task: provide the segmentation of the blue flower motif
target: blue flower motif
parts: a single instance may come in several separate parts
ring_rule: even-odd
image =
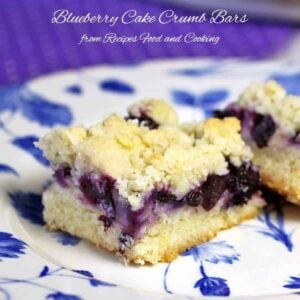
[[[199,280],[195,283],[194,288],[199,288],[200,292],[205,296],[229,296],[230,294],[230,290],[226,283],[226,280],[216,277],[204,277]]]
[[[55,300],[82,300],[82,298],[76,295],[69,294],[65,294],[61,292],[57,292],[55,293],[54,293],[47,295],[46,299]]]
[[[226,280],[218,277],[210,277],[206,274],[203,266],[201,262],[200,268],[200,272],[203,277],[197,281],[194,285],[194,288],[199,288],[200,292],[205,296],[229,296],[230,294],[230,290],[226,282]]]
[[[28,136],[18,137],[12,140],[12,144],[18,147],[23,150],[24,150],[32,156],[39,162],[45,166],[49,166],[49,161],[43,156],[42,151],[38,148],[34,146],[34,142],[38,141],[38,137],[34,136],[35,135],[32,135]]]
[[[4,232],[0,232],[0,258],[16,258],[20,257],[18,256],[26,253],[24,251],[26,247],[26,246],[24,242],[14,237],[13,236],[12,234]]]
[[[216,264],[220,262],[229,264],[233,264],[234,262],[239,260],[239,255],[236,251],[233,246],[226,243],[226,241],[216,241],[214,242],[208,242],[197,246],[192,248],[181,254],[183,256],[188,256],[192,255],[195,261],[205,261]]]
[[[300,84],[299,86],[300,78],[300,72],[292,74],[276,74],[272,75],[270,79],[276,80],[276,81],[284,87],[289,94],[298,95],[300,95]]]
[[[74,85],[76,84],[69,86],[65,88],[65,91],[71,94],[77,95],[81,95],[82,93],[82,89],[80,85]]]
[[[283,287],[291,289],[300,289],[300,277],[297,277],[291,276],[290,279],[287,284],[286,283]]]
[[[176,90],[172,91],[172,98],[175,103],[183,105],[186,105],[198,108],[198,107],[203,109],[206,116],[207,117],[209,117],[218,104],[227,98],[229,94],[227,90],[223,89],[212,89],[214,90],[209,90],[202,94],[198,95],[193,94],[189,92],[181,90]]]
[[[4,164],[1,164],[0,162],[0,173],[8,173],[12,174],[16,176],[18,176],[18,174],[16,170],[8,165]]]
[[[43,214],[43,207],[41,195],[36,193],[19,191],[14,191],[16,192],[12,192],[8,193],[9,196],[11,200],[12,204],[21,216],[26,219],[30,221],[34,224],[40,225],[44,225]]]
[[[14,113],[18,111],[26,118],[30,121],[36,122],[43,126],[51,127],[58,124],[65,125],[69,125],[72,120],[72,114],[70,110],[66,105],[50,102],[47,100],[36,94],[32,91],[24,84],[19,84],[6,88],[0,89],[0,112],[5,111],[5,110]]]
[[[108,80],[101,81],[99,84],[100,88],[106,91],[107,91],[124,94],[130,94],[134,93],[134,88],[130,85],[129,84],[119,80],[115,79],[106,79]]]
[[[80,241],[80,239],[66,232],[58,232],[54,234],[57,238],[57,241],[63,245],[65,246],[68,245],[74,246],[78,244]]]

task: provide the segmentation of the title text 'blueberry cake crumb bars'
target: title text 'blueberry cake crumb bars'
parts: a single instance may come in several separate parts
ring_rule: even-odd
[[[242,93],[237,102],[230,104],[225,110],[216,112],[216,116],[220,118],[231,116],[239,118],[241,122],[242,130],[241,134],[248,145],[251,146],[254,156],[253,160],[260,168],[260,172],[261,178],[264,184],[286,197],[290,201],[300,205],[300,97],[289,95],[286,92],[279,84],[274,81],[268,81],[270,82],[253,84]]]
[[[97,246],[120,254],[128,261],[139,264],[165,262],[173,261],[182,251],[212,238],[220,231],[238,224],[247,219],[257,216],[265,203],[261,196],[258,169],[251,164],[252,153],[240,136],[240,123],[236,118],[212,119],[199,123],[180,125],[175,111],[164,102],[157,100],[141,101],[129,108],[129,117],[125,118],[113,115],[92,127],[74,127],[67,129],[55,129],[40,140],[38,145],[50,161],[54,172],[54,182],[44,193],[43,198],[45,222],[50,230],[62,230],[91,242]]]

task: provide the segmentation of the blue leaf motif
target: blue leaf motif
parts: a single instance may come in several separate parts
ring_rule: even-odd
[[[82,89],[80,85],[72,85],[67,87],[66,86],[65,91],[71,94],[77,95],[81,95],[82,93]]]
[[[101,89],[112,92],[124,94],[130,94],[134,93],[134,88],[130,85],[129,84],[119,80],[115,79],[108,79],[103,81],[99,83],[99,85]]]
[[[199,280],[195,283],[194,288],[199,288],[200,292],[205,296],[229,296],[230,294],[230,290],[226,283],[226,280],[216,277],[204,277]]]
[[[178,104],[193,106],[197,105],[196,104],[196,99],[195,95],[185,91],[181,90],[176,90],[172,91],[172,97],[174,102]]]
[[[43,277],[47,276],[49,271],[49,267],[48,266],[44,266],[43,270],[40,272],[39,277]]]
[[[54,293],[47,295],[46,299],[55,300],[82,300],[82,298],[76,295],[61,293],[63,292],[58,292]]]
[[[31,155],[38,161],[42,164],[46,166],[49,166],[49,161],[43,156],[42,151],[38,148],[34,146],[34,142],[38,141],[38,137],[37,137],[33,135],[29,135],[29,136],[18,137],[12,140],[12,144],[13,144],[23,150],[24,150]]]
[[[24,251],[26,247],[24,242],[14,237],[13,236],[12,234],[4,232],[0,232],[0,258],[16,258],[20,257],[18,256],[26,253]]]
[[[91,272],[84,270],[72,270],[72,271],[77,273],[81,275],[83,275],[87,277],[94,278],[93,274]]]
[[[227,90],[225,89],[212,89],[214,90],[209,90],[205,92],[202,94],[197,95],[186,91],[180,90],[176,90],[172,91],[171,95],[174,102],[178,104],[192,106],[192,107],[201,108],[203,109],[206,116],[210,116],[213,111],[216,107],[216,105],[227,98],[229,94]]]
[[[197,101],[204,111],[206,117],[210,117],[212,114],[217,105],[218,104],[223,101],[227,98],[229,94],[227,90],[223,89],[218,89],[220,90],[211,90],[206,92],[199,96],[199,97]]]
[[[8,165],[4,164],[1,164],[0,162],[0,174],[1,172],[4,173],[8,173],[12,174],[16,176],[18,176],[18,174],[15,169],[14,169]]]
[[[115,284],[100,280],[94,278],[93,274],[91,272],[84,270],[73,270],[73,272],[75,272],[79,274],[87,277],[90,278],[89,283],[90,283],[92,287],[93,285],[94,287],[101,286],[113,287],[117,286]]]
[[[20,102],[19,96],[18,95],[18,91],[21,86],[20,84],[16,84],[18,85],[14,85],[7,87],[1,88],[0,91],[0,112],[5,111],[9,111],[13,113],[16,111],[19,106]]]
[[[65,246],[68,245],[74,246],[78,244],[80,241],[80,239],[66,232],[59,232],[55,234],[58,242]]]
[[[117,285],[112,283],[111,283],[96,279],[92,279],[89,281],[91,285],[95,287],[100,286],[114,287]]]
[[[14,113],[18,110],[26,118],[30,121],[38,122],[41,125],[51,127],[58,124],[65,125],[69,125],[72,120],[72,114],[69,108],[65,105],[48,101],[32,91],[24,84],[21,84],[11,87],[0,90],[0,111],[8,110]]]
[[[217,263],[221,262],[229,264],[233,264],[235,262],[233,261],[238,261],[240,256],[236,251],[233,246],[226,243],[226,241],[218,241],[214,242],[210,242],[202,244],[192,248],[181,254],[183,256],[187,256],[192,255],[194,260],[197,261],[202,260],[207,261],[211,263],[217,264]]]
[[[186,68],[174,71],[172,71],[173,74],[186,76],[193,77],[199,77],[211,74],[215,72],[218,67],[216,65],[212,65],[210,66],[200,67],[190,68]]]
[[[291,289],[300,289],[300,277],[297,277],[291,276],[290,279],[287,284],[283,286],[283,287]]]
[[[272,75],[270,79],[271,79],[275,80],[285,88],[288,94],[299,95],[300,95],[300,84],[299,86],[300,78],[300,71],[299,73],[289,74],[276,74]]]
[[[214,90],[210,90],[204,93],[198,97],[197,102],[198,103],[203,106],[206,107],[210,107],[214,106],[218,103],[222,101],[228,97],[228,91],[224,89],[216,89]]]
[[[44,225],[43,214],[42,216],[43,211],[43,207],[41,195],[36,193],[19,191],[14,191],[16,192],[12,192],[8,193],[9,196],[11,200],[12,204],[21,216],[26,219],[30,221],[34,224],[40,225]]]
[[[284,226],[284,216],[281,203],[285,198],[272,191],[267,189],[263,189],[263,195],[265,199],[266,199],[268,203],[273,203],[273,206],[270,206],[264,209],[263,214],[259,215],[257,219],[265,226],[247,225],[246,227],[254,228],[259,233],[267,237],[269,237],[279,242],[285,246],[289,252],[292,252],[293,248],[292,235],[294,231],[287,232]]]

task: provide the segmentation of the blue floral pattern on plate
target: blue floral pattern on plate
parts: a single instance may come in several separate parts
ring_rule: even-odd
[[[152,268],[144,267],[136,268],[119,264],[115,257],[111,258],[97,251],[86,243],[67,233],[47,233],[44,229],[42,210],[41,191],[30,185],[26,179],[33,174],[37,174],[37,184],[43,189],[50,185],[49,163],[34,146],[34,142],[51,128],[55,126],[68,126],[74,123],[94,123],[106,115],[119,109],[124,112],[129,100],[127,96],[133,96],[132,101],[147,97],[170,96],[170,100],[180,112],[184,108],[189,108],[188,120],[200,112],[206,117],[210,116],[212,111],[222,105],[230,96],[241,92],[241,87],[258,78],[264,80],[270,78],[276,79],[291,93],[299,94],[299,69],[289,70],[283,63],[268,69],[259,64],[236,61],[234,71],[230,68],[233,63],[190,61],[192,62],[163,64],[127,66],[108,69],[87,70],[84,77],[81,71],[75,71],[58,80],[45,78],[43,82],[36,81],[0,89],[0,138],[4,140],[1,144],[0,181],[1,188],[0,209],[5,212],[0,221],[0,299],[15,300],[21,295],[37,293],[44,299],[65,300],[91,299],[96,295],[104,295],[103,300],[115,290],[122,290],[125,297],[131,293],[121,285],[139,290],[133,299],[140,299],[141,290],[149,290],[191,296],[246,296],[237,284],[237,276],[245,276],[250,272],[253,264],[253,279],[265,275],[256,258],[261,256],[266,259],[273,254],[287,262],[289,269],[283,274],[276,274],[277,284],[272,287],[273,294],[300,291],[300,278],[297,269],[299,247],[296,242],[299,237],[299,222],[293,219],[293,214],[300,214],[295,207],[275,205],[263,211],[257,219],[229,231],[223,236],[188,250],[172,263],[166,265],[162,264]],[[50,262],[49,256],[59,264],[64,265],[61,256],[70,263],[73,256],[80,260],[91,259],[92,263],[67,270]],[[238,238],[247,236],[254,242],[256,237],[262,242],[253,252],[247,250],[249,245]],[[236,270],[243,270],[247,264],[249,257],[252,262],[246,273],[235,274]],[[235,79],[232,83],[223,81],[233,73]],[[223,80],[216,85],[213,75],[218,79],[221,72]],[[18,270],[20,265],[26,273],[16,271],[13,275],[9,270]],[[39,253],[47,253],[45,260]],[[245,68],[251,71],[247,78]],[[123,76],[116,76],[118,69]],[[65,281],[73,289],[66,288]],[[42,251],[34,252],[35,246]],[[269,242],[272,250],[268,253]],[[112,111],[107,103],[112,103]],[[124,71],[128,79],[124,80]],[[83,86],[83,81],[89,83]],[[238,75],[243,70],[242,76]]]

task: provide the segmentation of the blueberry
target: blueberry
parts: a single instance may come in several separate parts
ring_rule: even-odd
[[[203,197],[202,207],[207,211],[208,211],[214,207],[226,189],[227,188],[226,177],[227,176],[209,175],[206,181],[202,184],[201,189]]]
[[[92,205],[100,206],[105,213],[108,218],[115,218],[115,206],[112,194],[114,187],[114,180],[107,176],[103,176],[98,179],[94,177],[92,173],[87,173],[80,177],[79,182],[79,187],[85,198],[88,202]]]
[[[176,196],[169,192],[164,190],[160,190],[162,191],[154,191],[152,194],[151,198],[155,199],[159,202],[164,203],[171,203],[177,201],[177,200]]]
[[[203,203],[204,199],[201,189],[201,188],[197,187],[199,188],[194,189],[186,194],[184,197],[184,201],[190,206],[195,207]]]
[[[251,134],[253,139],[258,147],[261,148],[267,146],[270,139],[276,130],[276,125],[273,119],[270,115],[265,115],[257,113],[253,111],[244,110],[244,109],[236,107],[229,107],[222,111],[218,110],[214,112],[214,116],[218,118],[222,119],[229,116],[233,116],[238,118],[242,123],[243,127],[251,125]]]
[[[247,202],[254,192],[255,193],[259,188],[260,182],[259,175],[258,171],[254,169],[250,163],[246,163],[237,168],[233,165],[229,165],[230,173],[227,177],[227,183],[228,189],[232,196],[229,205],[240,205]]]
[[[99,185],[92,178],[92,174],[89,173],[82,176],[79,180],[80,189],[83,193],[86,198],[93,204],[100,204],[101,200],[105,198],[105,192],[103,189],[99,188]]]
[[[227,109],[223,110],[215,110],[213,113],[213,114],[215,118],[223,119],[227,117],[235,117],[241,120],[244,118],[244,111],[245,110],[234,107],[228,107]]]
[[[115,219],[115,218],[111,216],[101,215],[100,217],[99,215],[99,220],[103,222],[105,231],[107,231],[112,225]]]
[[[139,126],[144,126],[149,128],[150,129],[156,129],[160,126],[155,121],[144,113],[141,113],[141,116],[139,117],[134,116],[130,114],[129,115],[129,116],[124,119],[129,120],[137,121]]]
[[[71,178],[71,167],[67,164],[62,164],[56,169],[53,176],[58,183],[63,187],[67,187]]]
[[[133,243],[133,239],[131,235],[132,234],[126,233],[121,233],[119,237],[119,251],[122,255],[125,251],[125,250],[131,248],[131,247]]]
[[[276,125],[271,116],[269,115],[256,114],[254,120],[254,126],[252,130],[252,137],[255,142],[257,146],[257,147],[262,148],[267,146],[270,139],[275,132],[276,130]]]

